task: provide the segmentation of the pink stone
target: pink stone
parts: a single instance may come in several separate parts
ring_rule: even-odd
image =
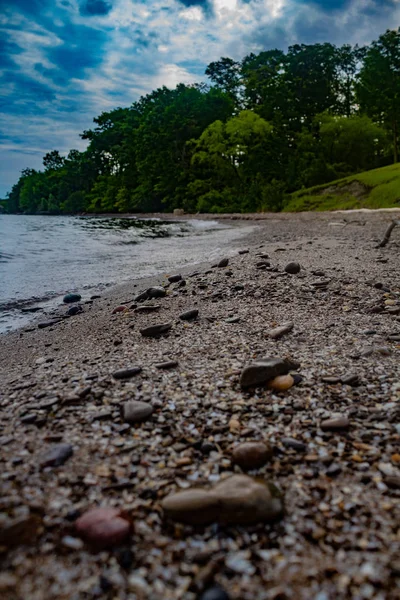
[[[125,312],[129,310],[127,306],[122,305],[117,307],[112,311],[112,315],[113,314],[120,312]]]
[[[77,533],[84,539],[90,543],[102,548],[111,547],[119,544],[127,538],[131,529],[131,524],[121,515],[121,511],[116,508],[95,508],[86,512],[76,521],[75,525]]]

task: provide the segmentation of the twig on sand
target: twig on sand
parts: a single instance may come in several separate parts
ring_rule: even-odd
[[[400,225],[400,221],[392,221],[389,225],[386,230],[383,238],[380,242],[376,247],[379,248],[386,246],[390,239],[391,234],[396,225]]]

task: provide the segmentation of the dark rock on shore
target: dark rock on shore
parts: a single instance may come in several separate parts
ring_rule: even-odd
[[[145,313],[143,314],[155,312],[161,309],[161,305],[143,305],[138,307],[136,307],[134,312],[137,313]]]
[[[227,258],[222,258],[217,265],[217,267],[222,268],[227,267],[229,263],[229,259]]]
[[[68,304],[69,303],[75,303],[80,301],[81,300],[81,296],[80,294],[70,293],[71,294],[66,294],[63,299],[63,302]]]
[[[218,586],[214,586],[205,591],[201,596],[199,600],[230,600],[229,596],[222,588]]]
[[[114,372],[113,375],[114,378],[119,380],[132,378],[138,374],[142,371],[142,367],[129,367],[131,368],[122,369]]]
[[[40,461],[40,468],[53,467],[57,467],[61,465],[67,461],[73,454],[73,447],[69,444],[57,444],[51,448],[49,452],[42,457]]]
[[[181,274],[177,274],[168,277],[168,281],[171,283],[176,283],[182,280],[182,276]]]
[[[155,364],[156,368],[161,369],[169,369],[178,366],[178,362],[173,360],[169,361],[166,361],[161,363]]]
[[[326,420],[321,423],[321,429],[324,431],[333,431],[331,432],[339,431],[348,430],[350,426],[349,420],[345,417],[337,417],[339,418],[334,418]]]
[[[264,384],[278,376],[287,374],[290,369],[290,365],[286,360],[279,358],[267,358],[263,359],[258,359],[252,363],[244,367],[241,374],[240,381],[241,388],[246,388],[253,387]]]
[[[122,415],[125,422],[132,424],[137,423],[144,421],[150,417],[153,412],[153,407],[149,404],[144,402],[138,401],[130,401],[123,404]]]
[[[199,310],[197,309],[193,309],[186,311],[178,316],[182,320],[192,320],[197,318],[199,313]]]
[[[140,330],[141,335],[144,337],[156,337],[163,334],[168,332],[172,327],[172,323],[166,323],[162,324],[159,324],[151,326],[145,328]]]
[[[41,329],[45,328],[50,327],[59,323],[63,320],[59,318],[58,319],[54,319],[38,323],[38,328]]]
[[[300,272],[301,268],[300,264],[296,262],[291,262],[287,264],[285,268],[285,272],[291,274],[297,274]]]
[[[68,309],[67,314],[69,316],[74,316],[84,311],[81,305],[75,305],[77,306],[73,306]]]
[[[272,450],[268,445],[261,441],[257,442],[245,442],[235,447],[232,453],[232,461],[239,466],[242,470],[247,471],[254,469],[258,469],[265,465],[272,457]]]

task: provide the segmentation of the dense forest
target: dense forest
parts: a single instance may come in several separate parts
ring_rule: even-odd
[[[82,132],[81,137],[89,143],[85,151],[71,150],[65,158],[55,149],[43,157],[43,171],[25,169],[7,197],[4,205],[8,212],[36,213],[129,212],[159,212],[182,208],[189,212],[236,212],[281,210],[287,193],[397,161],[400,118],[400,30],[385,33],[367,47],[335,46],[329,43],[291,46],[286,53],[278,49],[249,54],[240,63],[226,57],[210,64],[205,72],[211,84],[178,85],[174,90],[163,87],[141,98],[129,107],[105,112],[94,119],[95,128]]]

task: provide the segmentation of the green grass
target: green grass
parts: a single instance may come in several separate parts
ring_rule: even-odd
[[[284,212],[320,211],[327,211],[366,208],[372,209],[381,208],[400,208],[400,163],[365,172],[311,188],[298,191],[290,195],[284,207]]]

